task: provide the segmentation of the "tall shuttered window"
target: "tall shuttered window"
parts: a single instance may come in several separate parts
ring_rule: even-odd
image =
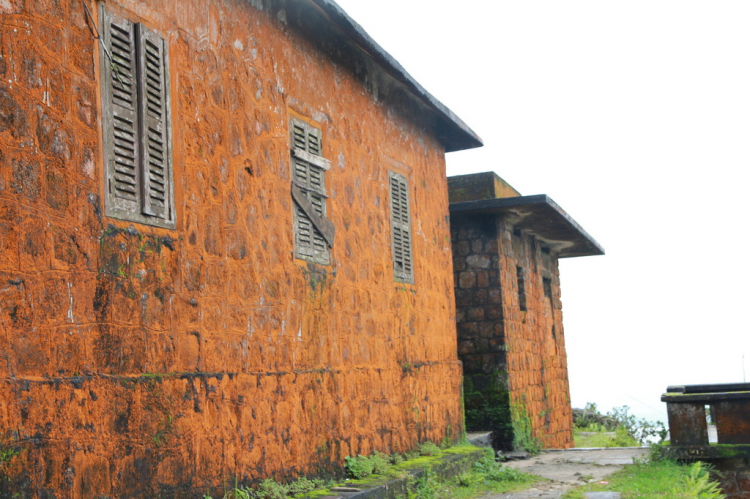
[[[390,172],[389,173],[391,219],[392,253],[394,279],[399,282],[413,283],[412,237],[411,232],[409,194],[407,178],[402,175]]]
[[[325,174],[330,168],[330,162],[322,156],[322,137],[321,130],[297,118],[292,118],[290,123],[291,151],[293,174],[291,189],[294,202],[294,222],[295,256],[299,258],[325,265],[330,264],[330,249],[333,245],[335,230],[333,225],[326,216],[326,193]]]
[[[175,222],[171,152],[168,54],[165,40],[139,23],[132,22],[102,7],[102,34],[104,46],[101,59],[104,136],[106,163],[106,213],[116,218],[173,229]]]

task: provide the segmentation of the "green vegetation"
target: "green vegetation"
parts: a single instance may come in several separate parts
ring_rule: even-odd
[[[404,455],[398,454],[388,455],[377,452],[370,456],[346,457],[345,470],[351,478],[341,482],[310,480],[303,477],[285,485],[272,479],[263,480],[256,488],[237,485],[223,495],[222,499],[283,499],[327,497],[336,494],[332,487],[363,488],[376,486],[395,478],[406,478],[409,499],[467,499],[491,492],[499,493],[517,491],[533,485],[543,479],[504,466],[495,460],[493,451],[487,448],[483,457],[473,464],[470,470],[456,477],[444,480],[433,470],[433,466],[449,455],[475,456],[479,448],[469,445],[458,445],[441,451],[437,445],[422,444],[418,449]],[[420,468],[424,471],[416,478],[412,473]],[[202,499],[213,499],[208,495],[204,495]]]
[[[488,451],[485,457],[474,463],[471,471],[459,475],[443,482],[434,472],[428,470],[416,481],[416,485],[410,494],[408,499],[468,499],[481,496],[490,493],[504,493],[522,490],[533,485],[544,479],[514,469],[503,466],[494,459],[492,452]]]
[[[345,470],[348,476],[352,478],[361,479],[373,474],[383,475],[387,473],[393,463],[388,455],[377,452],[368,457],[360,455],[356,457],[351,457],[347,456],[345,459]]]
[[[616,407],[605,415],[600,413],[595,403],[587,403],[584,410],[574,409],[574,438],[576,447],[618,447],[641,446],[651,443],[663,443],[669,433],[661,421],[654,422],[644,419],[639,419],[629,413],[629,406]]]
[[[428,441],[418,445],[418,449],[420,456],[433,456],[439,454],[442,449],[432,442]]]
[[[511,404],[511,415],[513,427],[513,448],[517,450],[524,450],[532,454],[538,454],[542,447],[542,443],[540,439],[533,436],[532,422],[531,417],[524,403],[525,398],[522,394],[522,400]]]
[[[405,462],[407,467],[413,465],[421,457],[437,456],[442,454],[442,449],[432,442],[428,441],[418,445],[417,449],[406,453],[405,455],[395,453],[391,455],[387,455],[376,451],[371,456],[367,456],[345,457],[345,463],[344,467],[347,474],[350,478],[358,479],[362,479],[371,475],[388,475],[392,466],[397,466]]]
[[[11,481],[10,480],[7,475],[9,470],[13,465],[13,459],[20,454],[19,450],[9,446],[2,445],[0,448],[0,479],[3,479],[7,481]]]
[[[607,432],[605,428],[597,425],[593,425],[583,428],[574,428],[574,437],[575,447],[582,448],[613,447],[632,447],[639,446],[638,442],[630,436],[624,428],[618,428],[613,432]]]
[[[583,492],[598,492],[613,491],[620,492],[623,499],[636,498],[702,499],[720,499],[724,497],[720,492],[718,484],[710,480],[708,464],[697,462],[690,464],[680,464],[674,461],[655,458],[659,453],[657,449],[649,460],[640,461],[633,465],[629,466],[598,483],[590,484],[567,492],[562,498],[567,499],[583,499]]]
[[[225,493],[222,499],[284,499],[302,496],[309,497],[308,493],[314,490],[327,486],[331,483],[318,479],[311,480],[305,477],[302,477],[292,482],[285,484],[277,482],[272,479],[266,479],[261,482],[256,489],[242,486],[237,486],[232,490]],[[212,499],[211,496],[204,495],[202,499]]]

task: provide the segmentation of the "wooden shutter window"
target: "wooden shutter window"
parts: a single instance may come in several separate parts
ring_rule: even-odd
[[[165,53],[164,41],[154,33],[140,25],[136,25],[139,43],[139,71],[140,79],[139,92],[140,114],[140,137],[143,154],[142,171],[142,210],[144,214],[162,218],[166,216],[168,190],[169,186],[167,177],[168,167],[166,163],[168,142],[166,134],[166,106]]]
[[[136,65],[136,41],[134,24],[127,20],[111,15],[106,10],[104,31],[105,41],[110,49],[111,58],[104,68],[105,112],[108,117],[105,140],[109,146],[108,163],[108,188],[112,204],[119,209],[131,211],[137,208],[140,198],[139,186],[140,182],[139,162],[140,150],[138,135]]]
[[[391,212],[392,255],[394,274],[394,279],[399,282],[413,283],[412,239],[411,235],[410,212],[408,184],[406,177],[389,171],[390,202]]]
[[[106,207],[108,215],[127,220],[170,228],[174,228],[173,190],[169,130],[170,123],[169,100],[168,57],[165,40],[139,23],[134,23],[102,7],[103,35],[106,50],[102,51],[103,118],[107,169]]]
[[[292,118],[290,123],[291,151],[293,167],[292,192],[295,214],[294,226],[295,240],[295,253],[297,257],[328,265],[330,260],[330,253],[335,233],[334,225],[326,218],[326,201],[325,172],[330,169],[330,162],[321,156],[322,148],[322,135],[320,130],[297,118]]]

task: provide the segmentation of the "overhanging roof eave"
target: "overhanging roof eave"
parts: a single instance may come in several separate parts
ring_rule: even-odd
[[[534,234],[554,249],[560,258],[601,255],[605,253],[601,245],[556,203],[548,195],[543,195],[522,196],[453,203],[449,206],[451,217],[470,216],[492,214],[501,215],[510,219],[514,226]]]
[[[445,125],[439,137],[445,148],[445,152],[451,152],[475,148],[483,146],[483,141],[471,128],[446,106],[433,96],[425,89],[386,51],[355,21],[333,0],[310,0],[321,10],[332,23],[380,67],[392,77],[398,81],[416,97],[435,112]]]

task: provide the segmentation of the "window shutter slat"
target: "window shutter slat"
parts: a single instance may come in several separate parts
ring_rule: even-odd
[[[108,190],[115,208],[125,210],[137,209],[140,199],[138,185],[140,181],[140,173],[138,167],[140,152],[138,133],[136,78],[137,67],[135,25],[129,21],[104,10],[104,42],[109,48],[110,57],[105,59],[103,83],[105,111],[112,118],[108,120],[104,132],[106,137],[108,178]]]
[[[298,256],[302,256],[313,257],[314,253],[313,242],[313,225],[303,210],[299,206],[295,206],[296,220],[296,246]]]
[[[138,45],[138,56],[140,81],[138,86],[140,109],[140,142],[143,153],[142,170],[142,212],[147,215],[163,218],[167,215],[171,189],[168,158],[169,150],[169,142],[167,124],[168,94],[167,96],[168,83],[166,76],[166,47],[164,41],[153,32],[138,24],[136,30]]]
[[[321,156],[321,139],[322,135],[321,130],[312,127],[308,127],[307,142],[308,142],[307,149],[309,153],[317,156]]]

